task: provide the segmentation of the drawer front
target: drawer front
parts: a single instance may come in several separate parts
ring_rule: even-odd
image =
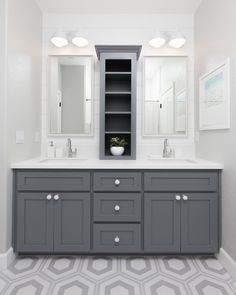
[[[94,198],[94,221],[122,222],[141,222],[141,194],[137,193],[95,193]]]
[[[18,171],[17,174],[17,190],[24,191],[90,191],[90,172],[80,172],[72,171],[74,172],[52,171]]]
[[[140,191],[141,189],[141,173],[131,172],[95,172],[94,175],[94,190],[97,191]]]
[[[94,252],[100,252],[125,253],[141,252],[141,239],[140,224],[95,224],[93,230],[94,228],[94,240],[93,238],[94,243],[93,248]]]
[[[144,191],[173,191],[177,192],[186,191],[217,191],[217,172],[201,172],[203,171],[195,172],[183,172],[179,171],[177,172],[162,172],[148,173],[148,172],[144,174]]]

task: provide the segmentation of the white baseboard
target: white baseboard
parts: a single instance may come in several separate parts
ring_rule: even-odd
[[[6,269],[8,266],[12,263],[16,256],[14,252],[13,253],[13,248],[9,248],[8,251],[2,254],[0,254],[0,270]]]
[[[222,248],[221,247],[219,254],[218,253],[217,258],[219,261],[225,268],[234,280],[236,281],[236,263],[230,255]]]

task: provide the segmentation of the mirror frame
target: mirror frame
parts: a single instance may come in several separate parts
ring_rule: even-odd
[[[142,69],[142,81],[143,85],[142,96],[142,124],[141,122],[142,128],[142,137],[149,138],[180,138],[184,139],[188,138],[189,130],[188,122],[189,116],[188,117],[189,107],[189,85],[188,87],[189,81],[189,63],[188,56],[182,55],[176,56],[172,55],[168,56],[164,55],[160,55],[156,56],[152,55],[153,56],[143,56]],[[144,133],[145,127],[144,129],[145,119],[145,115],[144,111],[145,103],[145,60],[148,58],[185,58],[186,62],[186,91],[187,95],[186,106],[186,126],[187,126],[185,134],[181,135],[175,134],[165,134],[151,135],[147,135]]]
[[[48,55],[47,58],[47,65],[46,86],[46,115],[47,135],[49,137],[62,137],[60,138],[67,137],[93,137],[94,135],[94,110],[95,106],[94,105],[95,101],[94,96],[94,87],[95,67],[95,60],[93,55]],[[50,132],[50,128],[49,121],[50,123],[49,115],[50,117],[49,108],[50,110],[49,103],[49,59],[54,57],[87,57],[91,58],[91,109],[91,132],[88,134],[84,134],[76,133],[78,134],[72,133],[74,134],[66,133],[60,134],[52,133]]]

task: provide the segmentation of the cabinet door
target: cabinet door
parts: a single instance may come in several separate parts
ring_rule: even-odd
[[[218,251],[218,234],[217,236],[218,228],[218,211],[217,194],[213,193],[186,193],[185,196],[186,201],[182,200],[181,205],[182,206],[181,211],[181,251],[184,253],[213,253]]]
[[[58,193],[59,199],[54,201],[54,211],[55,216],[54,235],[54,252],[65,252],[70,253],[74,252],[89,251],[90,247],[90,193]]]
[[[176,199],[176,195],[172,193],[146,193],[144,197],[144,239],[144,249],[146,252],[171,253],[176,253],[180,252],[180,207],[181,201]]]
[[[28,193],[19,193],[17,196],[17,203],[16,210],[17,220],[16,229],[16,252],[25,252],[29,253],[36,252],[40,253],[49,252],[53,251],[53,200],[47,200],[47,193]]]

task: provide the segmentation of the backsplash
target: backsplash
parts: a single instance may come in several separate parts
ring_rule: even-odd
[[[93,55],[95,64],[94,87],[94,129],[92,137],[72,137],[72,144],[78,148],[78,155],[82,157],[96,159],[99,157],[99,97],[100,93],[99,82],[99,63],[96,57],[94,46],[96,44],[125,44],[142,45],[142,50],[137,69],[137,159],[141,159],[145,158],[150,154],[162,153],[163,143],[163,139],[159,138],[142,137],[142,109],[143,87],[143,77],[142,73],[143,63],[143,56],[153,55],[172,56],[188,56],[188,92],[189,96],[188,105],[188,134],[186,138],[170,138],[170,145],[175,148],[176,156],[180,156],[189,157],[194,156],[194,68],[193,31],[193,17],[189,15],[180,16],[166,15],[139,15],[135,16],[123,15],[116,15],[111,19],[110,15],[97,16],[91,15],[75,16],[46,14],[44,17],[43,40],[43,80],[42,103],[42,156],[46,156],[48,143],[52,139],[54,142],[55,146],[65,146],[67,137],[48,137],[47,124],[47,56],[55,54],[58,55]],[[165,46],[160,49],[153,49],[148,45],[148,41],[156,29],[170,29],[180,29],[187,38],[187,44],[181,49],[171,49]],[[70,31],[79,28],[90,42],[88,47],[78,49],[72,46],[65,48],[56,48],[50,43],[50,39],[53,34],[59,28],[61,30]]]

